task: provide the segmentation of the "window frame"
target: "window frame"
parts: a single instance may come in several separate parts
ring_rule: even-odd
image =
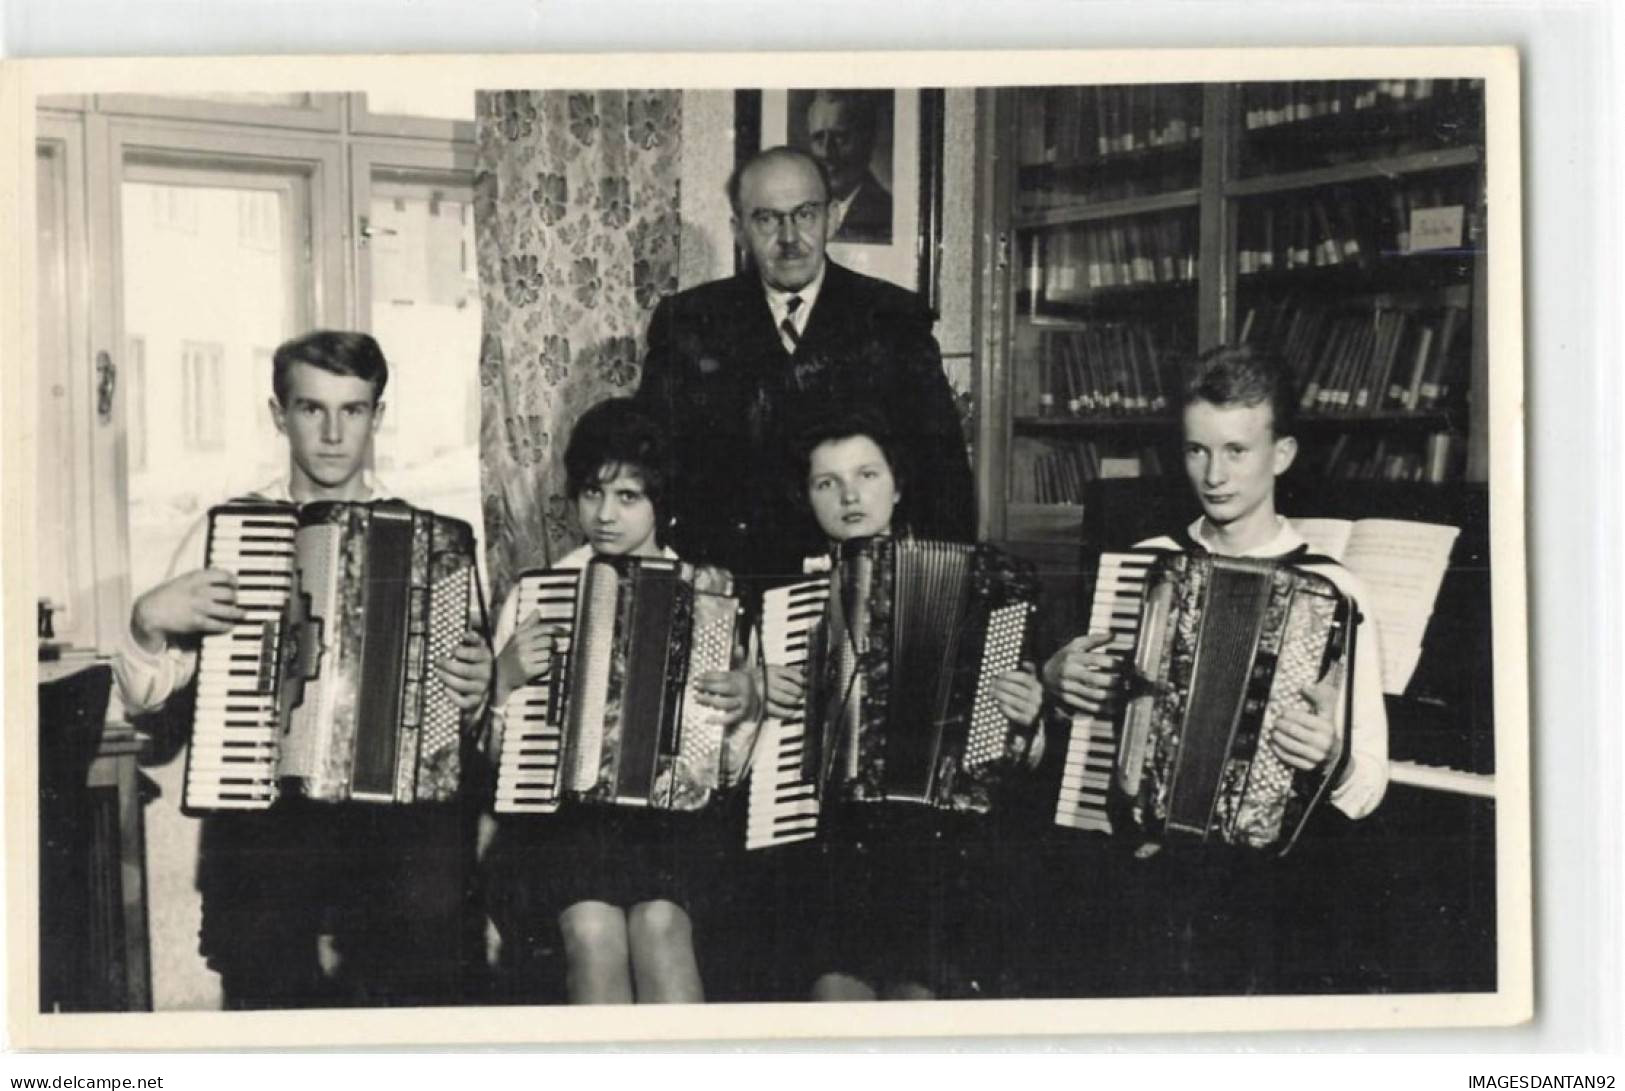
[[[98,490],[93,468],[97,441],[95,363],[91,347],[90,241],[88,227],[85,123],[81,117],[42,111],[36,127],[35,153],[48,144],[63,162],[63,213],[66,232],[64,282],[67,348],[58,371],[42,359],[38,367],[21,369],[24,386],[21,404],[39,407],[41,384],[62,381],[68,402],[66,430],[69,450],[55,453],[32,448],[33,467],[28,467],[30,510],[38,514],[37,490],[57,487],[67,496],[58,532],[68,539],[60,542],[32,541],[34,550],[57,549],[67,558],[68,600],[54,620],[56,639],[75,645],[102,644],[111,620],[125,608],[97,577],[107,559],[97,536]],[[38,247],[38,194],[32,206],[32,230],[24,232],[30,250]],[[26,318],[29,326],[39,321],[37,304]],[[39,361],[39,343],[34,341],[35,358]]]
[[[307,180],[309,228],[303,260],[308,268],[306,311],[313,325],[332,324],[346,309],[342,236],[342,155],[335,139],[91,114],[86,122],[93,134],[89,178],[93,297],[91,332],[93,351],[113,353],[127,344],[121,269],[123,252],[122,183],[152,178],[155,168],[173,166],[205,174],[220,170],[239,178],[246,172],[301,175]],[[127,396],[116,388],[112,419],[99,429],[93,460],[93,492],[96,510],[98,588],[105,588],[106,610],[98,610],[97,646],[105,650],[117,646],[127,622],[125,616],[136,590],[131,587]]]
[[[363,94],[313,94],[310,108],[262,106],[143,95],[59,96],[36,101],[37,140],[65,150],[77,195],[68,221],[78,269],[70,276],[74,443],[49,485],[38,474],[63,452],[39,452],[34,485],[47,488],[69,481],[74,591],[85,621],[62,639],[110,652],[123,639],[134,589],[131,585],[129,501],[132,446],[128,383],[115,384],[111,415],[101,420],[95,412],[96,359],[103,352],[121,372],[132,366],[123,318],[121,193],[124,180],[139,181],[171,166],[241,181],[244,171],[297,174],[308,182],[308,228],[304,252],[309,326],[371,329],[371,279],[364,230],[375,174],[472,189],[475,163],[474,124],[468,121],[372,115]],[[25,388],[23,394],[38,401],[38,388]],[[54,548],[62,543],[41,541],[36,548]],[[47,381],[31,370],[28,382]]]

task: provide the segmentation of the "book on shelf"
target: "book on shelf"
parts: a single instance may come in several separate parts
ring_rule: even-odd
[[[1076,328],[1036,330],[1031,339],[1033,357],[1029,366],[1017,370],[1040,376],[1041,389],[1035,393],[1039,405],[1045,393],[1056,410],[1070,416],[1130,416],[1163,413],[1169,408],[1162,371],[1166,358],[1162,333],[1145,322],[1093,322]],[[1023,384],[1018,391],[1017,406],[1030,407],[1035,399]]]
[[[1067,226],[1033,232],[1028,245],[1026,283],[1036,298],[1050,304],[1079,303],[1098,290],[1193,282],[1196,274],[1196,234],[1190,213],[1181,210],[1128,220]]]
[[[1420,409],[1429,409],[1445,403],[1455,379],[1455,370],[1452,365],[1456,358],[1457,334],[1463,323],[1464,309],[1456,305],[1447,305],[1440,320],[1436,351],[1431,354],[1426,365],[1426,371],[1418,388],[1415,406]]]
[[[1373,435],[1344,430],[1333,440],[1319,469],[1320,476],[1330,480],[1357,480],[1442,483],[1452,480],[1459,467],[1462,449],[1461,437],[1444,431],[1432,432],[1424,436]],[[1300,447],[1300,459],[1306,456]],[[1311,450],[1306,457],[1315,458]]]
[[[1154,446],[1085,440],[1078,441],[1019,444],[1012,448],[1010,501],[1045,505],[1080,504],[1087,483],[1103,478],[1158,476],[1163,472],[1162,459]]]
[[[1020,89],[1017,101],[1017,155],[1020,166],[1071,166],[1123,156],[1149,149],[1180,147],[1201,139],[1204,89],[1198,84],[1046,87]]]
[[[1441,94],[1457,94],[1472,80],[1392,79],[1371,81],[1279,81],[1271,83],[1248,83],[1243,85],[1243,125],[1248,130],[1266,129],[1338,114],[1372,110],[1405,103],[1430,100]]]
[[[1459,531],[1458,527],[1394,519],[1291,519],[1292,523],[1313,550],[1339,561],[1360,580],[1365,592],[1359,605],[1375,622],[1380,647],[1384,693],[1403,694],[1419,660],[1422,642]]]
[[[1371,269],[1382,255],[1391,259],[1423,252],[1412,249],[1412,223],[1419,212],[1460,209],[1465,237],[1474,238],[1481,218],[1479,184],[1474,176],[1441,180],[1386,180],[1330,187],[1308,196],[1278,196],[1244,203],[1237,231],[1237,269],[1243,276],[1271,270],[1350,266]]]
[[[1239,323],[1240,343],[1258,344],[1276,351],[1296,371],[1300,392],[1299,408],[1302,412],[1359,415],[1429,411],[1448,406],[1468,365],[1461,350],[1466,340],[1457,335],[1467,322],[1466,293],[1455,288],[1445,291],[1442,306],[1427,300],[1401,303],[1378,296],[1363,310],[1353,307],[1336,308],[1286,299],[1249,307]]]
[[[1047,101],[1052,93],[1050,89],[1030,87],[1019,89],[1017,99],[1018,128],[1017,149],[1017,162],[1022,167],[1043,165],[1053,160],[1053,150],[1047,128],[1050,112],[1047,108]]]

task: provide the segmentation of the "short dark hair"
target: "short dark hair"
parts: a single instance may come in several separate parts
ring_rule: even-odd
[[[820,98],[847,107],[853,126],[863,133],[871,145],[876,137],[880,110],[890,91],[842,89],[826,89],[816,90],[808,101],[808,111]]]
[[[731,209],[736,217],[743,215],[739,204],[743,175],[755,166],[772,161],[790,160],[806,163],[817,172],[827,200],[830,192],[830,179],[826,168],[823,163],[804,150],[787,145],[778,145],[758,151],[737,164],[727,180],[726,191]]]
[[[1251,345],[1231,346],[1222,345],[1202,353],[1189,367],[1181,389],[1178,409],[1181,413],[1194,402],[1203,401],[1219,407],[1270,405],[1272,434],[1277,438],[1295,435],[1298,392],[1294,374],[1279,355]]]
[[[911,493],[907,486],[909,474],[899,439],[882,413],[868,406],[832,411],[819,417],[797,435],[791,446],[789,470],[793,484],[792,491],[802,509],[809,511],[808,480],[813,452],[824,443],[862,436],[871,440],[882,452],[901,497],[893,518],[894,527],[906,524],[906,507]]]
[[[601,483],[607,471],[629,472],[639,477],[656,513],[656,542],[664,545],[664,531],[667,526],[667,487],[671,478],[670,445],[662,427],[630,397],[613,397],[594,404],[577,419],[564,453],[567,494],[573,502],[589,487]]]
[[[273,356],[273,390],[278,403],[285,406],[289,383],[289,373],[295,364],[303,363],[337,375],[357,377],[372,384],[374,404],[380,399],[387,383],[389,371],[387,362],[376,340],[366,333],[350,331],[317,330],[285,342],[276,349]]]

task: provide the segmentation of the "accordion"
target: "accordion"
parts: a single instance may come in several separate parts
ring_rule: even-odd
[[[516,586],[518,619],[536,614],[560,628],[548,677],[515,689],[505,704],[494,811],[500,814],[553,813],[566,796],[582,801],[683,811],[700,810],[729,779],[720,714],[694,700],[694,682],[708,671],[730,669],[739,607],[726,571],[657,558],[596,558],[583,570],[545,570],[522,573]]]
[[[403,803],[450,800],[458,792],[461,762],[460,713],[432,666],[451,655],[469,625],[475,582],[474,537],[468,524],[395,502],[314,502],[302,506],[241,500],[209,511],[206,565],[234,572],[245,620],[228,633],[205,636],[200,647],[196,708],[186,767],[183,806],[189,811],[265,809],[284,794],[330,802]]]
[[[1352,602],[1329,579],[1282,562],[1151,551],[1102,554],[1088,629],[1111,634],[1106,650],[1132,659],[1129,694],[1117,719],[1074,716],[1056,815],[1058,825],[1111,832],[1123,801],[1134,824],[1153,837],[1218,842],[1285,854],[1333,783],[1347,753],[1346,731],[1343,754],[1315,770],[1297,770],[1282,761],[1266,741],[1282,712],[1309,707],[1302,690],[1319,682],[1336,664],[1351,664],[1355,615]],[[1344,683],[1344,722],[1352,687]]]
[[[1029,739],[1006,719],[991,696],[994,679],[1022,663],[1035,615],[1038,584],[1031,568],[989,546],[884,537],[843,542],[821,597],[806,583],[764,595],[764,642],[771,660],[778,644],[790,649],[781,662],[806,661],[807,698],[803,721],[769,723],[759,744],[747,831],[748,847],[805,839],[816,833],[818,801],[832,794],[862,802],[910,802],[958,811],[986,812],[1007,761],[1024,753]]]

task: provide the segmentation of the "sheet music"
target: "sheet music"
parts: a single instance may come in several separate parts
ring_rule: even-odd
[[[1294,518],[1289,521],[1308,544],[1312,551],[1342,561],[1354,525],[1350,520],[1323,518]]]
[[[1403,694],[1418,663],[1422,641],[1459,529],[1455,527],[1398,520],[1367,519],[1354,524],[1341,560],[1365,584],[1367,599],[1362,605],[1377,622],[1382,655],[1383,687],[1386,694]]]

